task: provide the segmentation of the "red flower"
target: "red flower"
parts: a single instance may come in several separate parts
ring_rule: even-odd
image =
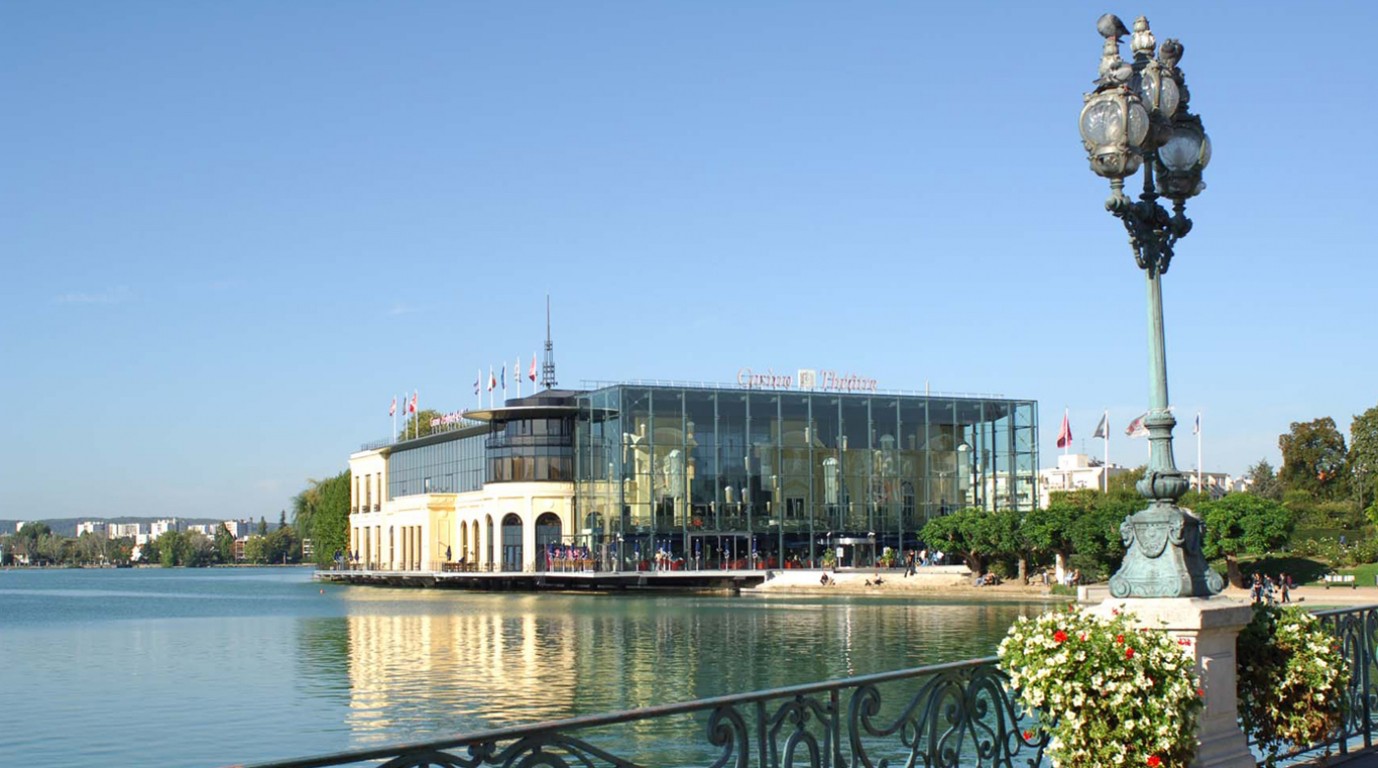
[[[1123,634],[1117,634],[1115,640],[1117,644],[1124,644],[1125,639]]]
[[[1147,765],[1151,768],[1158,768],[1161,764],[1161,759],[1156,755],[1150,755],[1147,759]]]
[[[1056,630],[1052,638],[1058,643],[1063,643],[1068,639],[1068,635],[1062,630]]]
[[[1031,741],[1033,738],[1033,733],[1028,730],[1024,730],[1022,735],[1025,741]]]
[[[1197,694],[1200,698],[1204,698],[1206,694],[1204,688],[1198,688],[1197,690]]]
[[[1085,633],[1081,633],[1080,635],[1079,633],[1079,640],[1083,642],[1085,642],[1087,638],[1086,634]]]
[[[1134,649],[1131,647],[1126,649],[1125,654],[1125,658],[1129,659],[1133,658],[1134,654]]]

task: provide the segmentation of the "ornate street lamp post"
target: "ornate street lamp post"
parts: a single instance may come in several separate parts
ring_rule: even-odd
[[[1201,550],[1203,530],[1199,517],[1175,504],[1187,491],[1189,482],[1175,467],[1172,449],[1172,430],[1176,422],[1169,409],[1161,286],[1161,277],[1168,271],[1177,241],[1189,233],[1193,224],[1185,215],[1185,202],[1206,188],[1200,177],[1210,158],[1210,143],[1199,118],[1188,112],[1189,93],[1178,65],[1184,49],[1176,40],[1168,39],[1155,54],[1156,42],[1144,17],[1136,19],[1131,41],[1132,63],[1120,58],[1119,41],[1128,31],[1117,17],[1106,13],[1096,25],[1105,40],[1095,91],[1086,95],[1079,126],[1093,172],[1110,180],[1111,192],[1105,208],[1124,223],[1137,265],[1146,272],[1148,295],[1150,400],[1146,421],[1152,454],[1144,477],[1135,487],[1149,502],[1146,508],[1125,518],[1120,530],[1127,549],[1121,569],[1109,580],[1113,597],[1207,597],[1221,592],[1223,581],[1207,564]],[[1124,180],[1143,166],[1143,190],[1135,203],[1124,194]],[[1158,202],[1161,197],[1173,201],[1171,214]]]

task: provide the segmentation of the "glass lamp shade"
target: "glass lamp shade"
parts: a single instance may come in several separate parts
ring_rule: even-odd
[[[1201,178],[1203,169],[1208,165],[1211,158],[1211,141],[1203,130],[1198,118],[1189,116],[1174,122],[1172,136],[1157,150],[1157,188],[1160,194],[1179,200],[1194,197],[1206,188]]]
[[[1095,94],[1089,98],[1080,115],[1079,126],[1082,138],[1089,155],[1092,170],[1102,177],[1114,179],[1123,178],[1136,172],[1141,162],[1140,151],[1149,129],[1149,115],[1136,95],[1124,89],[1116,89]]]
[[[1176,83],[1171,77],[1164,77],[1161,71],[1155,66],[1151,66],[1144,71],[1140,84],[1140,96],[1145,106],[1151,111],[1155,111],[1164,118],[1171,118],[1176,111],[1180,100],[1180,93]]]
[[[1174,172],[1188,172],[1194,169],[1199,170],[1209,162],[1210,152],[1209,140],[1202,131],[1191,125],[1176,125],[1172,135],[1158,151],[1159,158],[1168,170]]]

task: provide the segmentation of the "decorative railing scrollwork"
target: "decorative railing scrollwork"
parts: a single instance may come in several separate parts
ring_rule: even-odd
[[[249,768],[309,768],[380,764],[385,768],[641,768],[645,766],[692,765],[725,768],[1033,768],[1043,765],[1047,737],[1037,725],[1037,714],[1022,711],[1007,692],[1006,677],[993,657],[981,659],[494,730],[424,743],[374,748],[308,758],[262,763]],[[1348,691],[1349,713],[1341,729],[1325,742],[1301,747],[1295,754],[1324,750],[1345,753],[1357,746],[1372,747],[1378,720],[1378,606],[1317,612],[1324,626],[1337,638],[1352,672]],[[628,738],[628,733],[648,724],[658,724],[654,738]],[[701,722],[704,726],[671,730],[689,722]]]
[[[714,768],[889,768],[894,765],[921,768],[1033,768],[1041,764],[1045,742],[1030,737],[1035,717],[1020,711],[1005,689],[1005,677],[992,658],[919,668],[489,731],[424,743],[257,764],[254,768],[308,768],[382,763],[387,768],[638,768],[642,766],[705,765]],[[668,724],[695,722],[703,725],[650,739],[627,738],[625,733],[649,722]]]

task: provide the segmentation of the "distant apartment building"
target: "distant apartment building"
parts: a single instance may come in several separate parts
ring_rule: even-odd
[[[1056,468],[1039,469],[1039,504],[1043,509],[1048,506],[1052,492],[1086,489],[1105,489],[1108,478],[1131,471],[1130,468],[1114,464],[1107,464],[1086,454],[1069,453],[1058,455],[1058,464]]]
[[[220,527],[219,524],[188,524],[182,530],[196,532],[208,537],[213,537],[217,529]]]
[[[247,519],[239,520],[224,520],[223,524],[235,539],[243,539],[255,534],[257,524],[253,520]]]
[[[140,523],[108,523],[107,528],[109,538],[138,538],[142,532]]]
[[[156,539],[168,531],[173,531],[178,530],[178,524],[176,518],[158,520],[150,524],[149,538]]]
[[[78,538],[85,534],[89,533],[96,536],[105,537],[108,531],[108,524],[104,521],[82,521],[77,524],[76,531],[76,535]]]

